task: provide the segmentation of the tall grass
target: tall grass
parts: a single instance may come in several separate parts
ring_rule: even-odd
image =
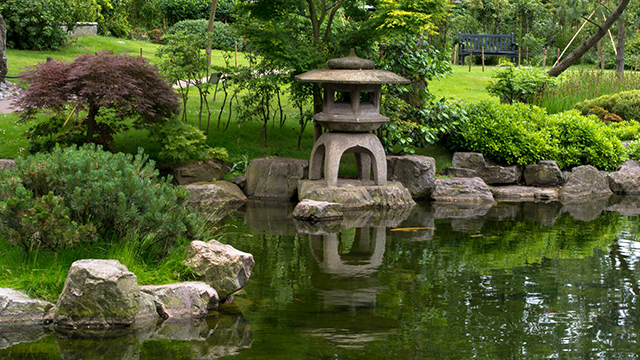
[[[572,109],[574,105],[585,100],[596,98],[603,95],[615,93],[630,90],[640,89],[640,74],[635,72],[626,72],[624,77],[619,77],[614,71],[588,70],[579,70],[565,73],[561,77],[559,86],[547,89],[533,99],[533,104],[546,108],[549,114],[553,114]]]

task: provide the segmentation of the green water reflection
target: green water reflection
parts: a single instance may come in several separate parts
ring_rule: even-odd
[[[514,203],[483,207],[459,207],[423,204],[407,212],[353,214],[345,222],[311,226],[292,219],[290,204],[250,204],[226,218],[220,240],[253,254],[256,261],[251,280],[226,311],[197,324],[164,324],[123,337],[104,333],[95,340],[82,333],[42,333],[13,346],[7,331],[0,330],[0,358],[130,359],[440,359],[635,358],[639,357],[638,335],[640,320],[638,311],[640,249],[637,199],[627,198],[569,204]]]

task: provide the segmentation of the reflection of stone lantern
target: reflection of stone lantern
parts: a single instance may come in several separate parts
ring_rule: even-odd
[[[317,69],[295,76],[298,81],[319,83],[324,85],[323,111],[312,116],[329,132],[324,133],[315,143],[311,156],[309,174],[310,181],[320,179],[323,161],[325,180],[328,187],[336,187],[340,160],[343,154],[349,152],[355,153],[358,170],[358,179],[368,181],[372,165],[375,185],[386,186],[386,157],[380,140],[373,134],[368,132],[376,129],[390,119],[380,114],[380,92],[382,84],[408,84],[409,80],[388,71],[374,69],[374,61],[358,58],[352,49],[348,57],[329,60],[327,69]]]

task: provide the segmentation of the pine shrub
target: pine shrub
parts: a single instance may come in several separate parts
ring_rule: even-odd
[[[170,179],[160,179],[152,161],[141,150],[135,157],[129,154],[104,152],[99,146],[89,144],[78,149],[74,146],[64,149],[57,147],[49,154],[40,153],[26,158],[16,158],[17,166],[5,174],[0,173],[0,235],[8,237],[28,249],[33,243],[31,238],[38,240],[44,247],[57,248],[92,239],[93,232],[103,237],[114,235],[122,239],[146,238],[153,237],[153,246],[171,247],[181,237],[192,238],[198,235],[197,218],[186,209],[188,192],[169,183]],[[44,236],[43,230],[56,234],[67,234],[61,239]],[[28,218],[37,217],[42,216],[41,222],[31,223]]]
[[[575,105],[575,109],[579,110],[585,115],[595,107],[600,107],[610,113],[615,114],[622,118],[624,120],[633,120],[640,121],[640,90],[632,90],[630,91],[625,91],[613,94],[604,95],[594,99],[586,100]]]

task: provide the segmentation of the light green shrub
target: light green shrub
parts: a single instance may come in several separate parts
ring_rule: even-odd
[[[608,127],[614,133],[616,137],[622,141],[635,140],[640,134],[640,123],[633,121],[609,122]]]
[[[558,80],[548,75],[544,70],[535,68],[516,68],[509,66],[504,69],[499,70],[493,75],[493,79],[486,88],[489,93],[500,98],[501,103],[511,104],[515,102],[532,103],[534,96],[546,89],[557,86]]]

